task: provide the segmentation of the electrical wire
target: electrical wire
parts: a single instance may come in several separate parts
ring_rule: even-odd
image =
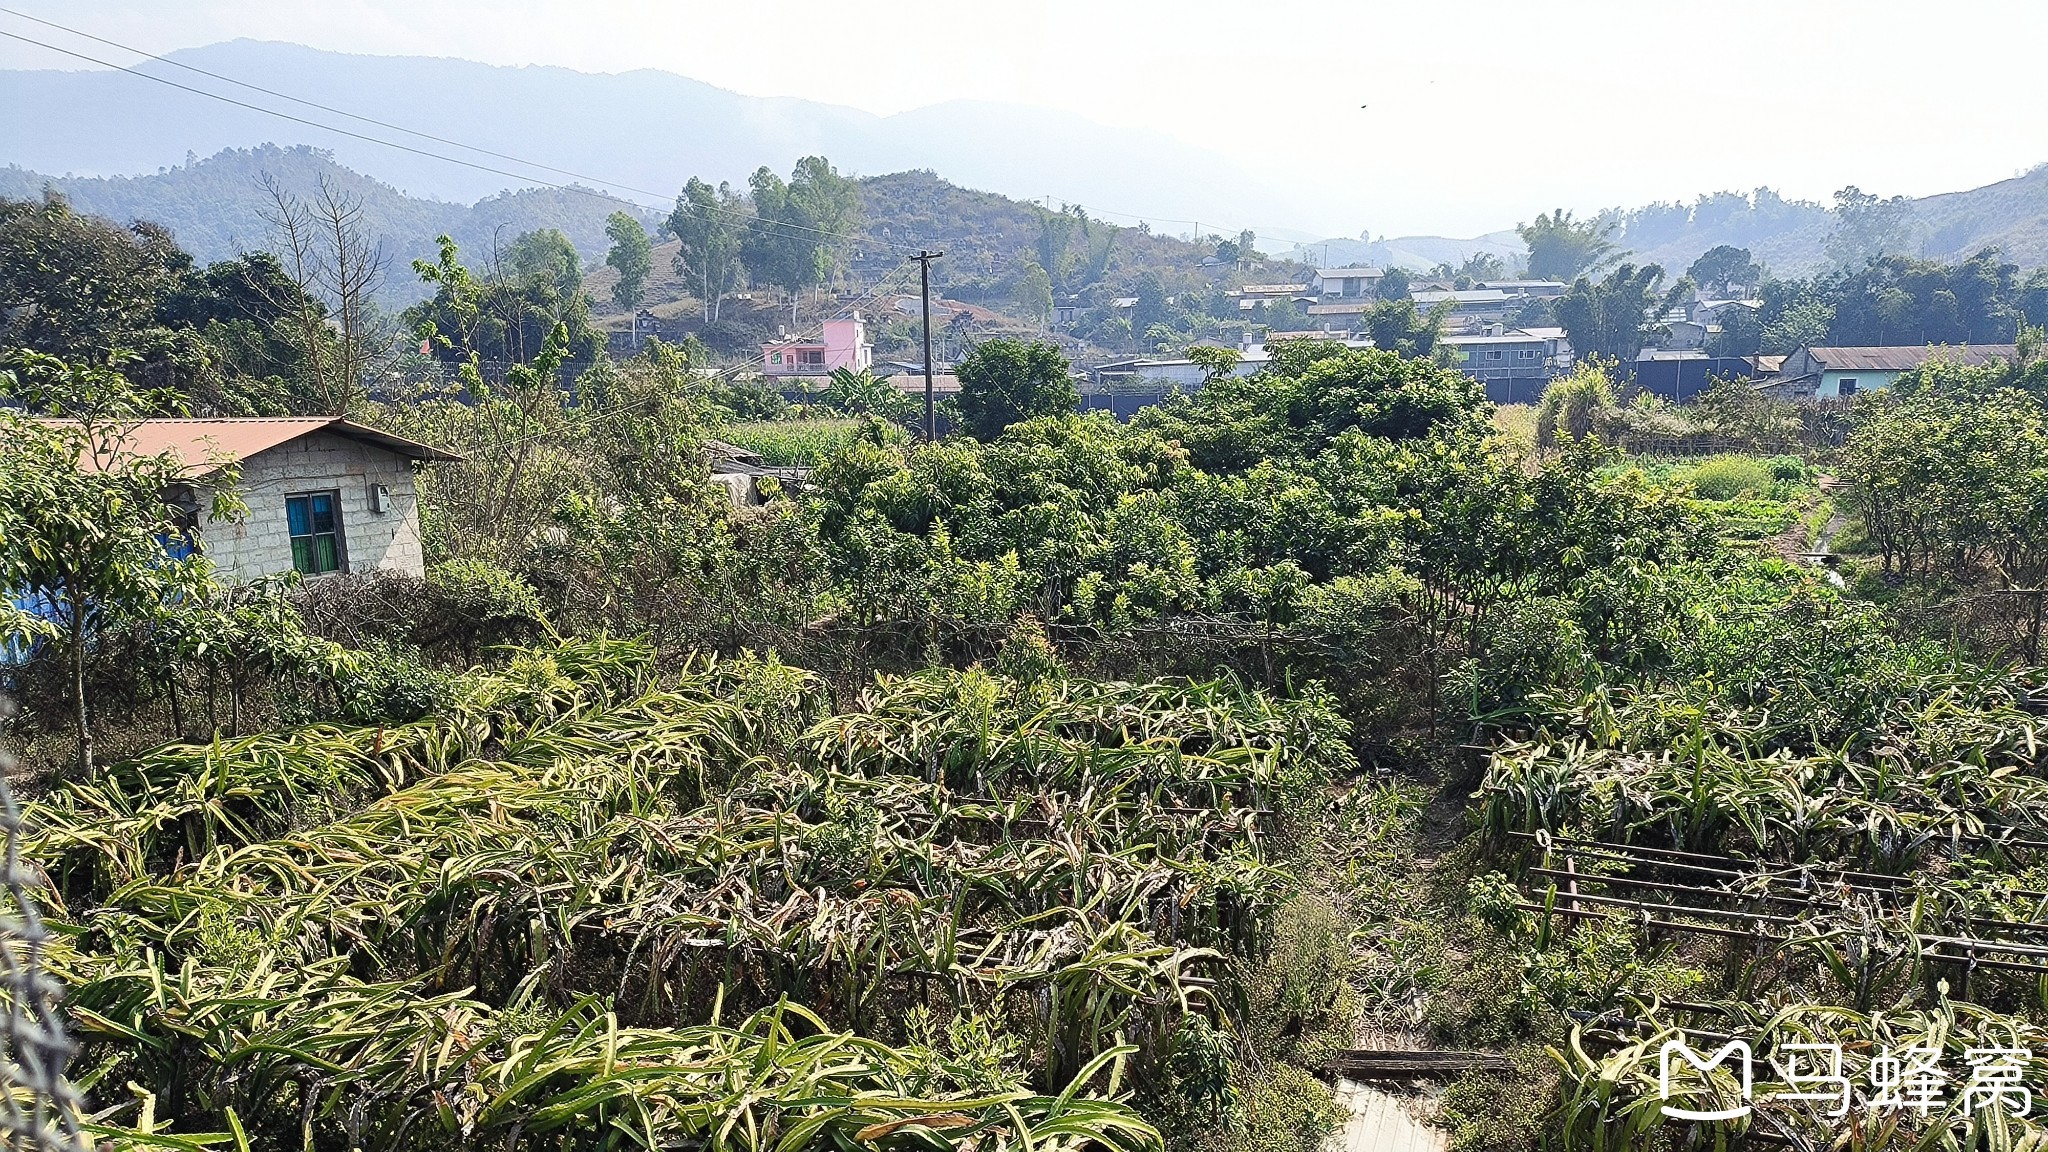
[[[484,172],[647,210],[657,209],[665,204],[647,205],[595,188],[563,183],[418,147],[299,116],[190,85],[2,29],[2,36],[241,108],[370,143]],[[10,9],[0,8],[3,12],[231,84],[358,121],[525,166],[666,201],[665,194],[556,167],[373,119],[224,76]],[[744,226],[770,232],[793,231],[836,241],[870,243],[907,252],[915,248],[883,239],[838,232],[781,221],[769,221],[743,213],[707,205],[689,205],[692,211],[706,211],[725,216]]]
[[[11,8],[0,6],[0,12],[189,72],[309,108],[530,168],[667,201],[667,194],[558,167],[388,122],[225,75]],[[374,143],[401,148],[405,146],[300,119],[199,89],[173,84],[185,90],[327,130],[340,132]],[[838,240],[865,241],[910,252],[913,247],[874,237],[862,237],[799,225],[780,224],[776,225]],[[10,33],[1,34],[137,76],[167,83],[163,78]],[[1097,209],[1095,214],[1145,222],[1186,223],[1199,230],[1198,220]],[[695,208],[719,213],[738,220],[758,222],[758,217],[698,204]],[[536,179],[486,166],[468,165],[488,172],[520,179]],[[407,148],[418,154],[461,164],[469,164],[457,158]],[[1258,232],[1255,228],[1238,231],[1252,231],[1256,239],[1284,241],[1284,237]],[[552,183],[557,188],[571,187]]]

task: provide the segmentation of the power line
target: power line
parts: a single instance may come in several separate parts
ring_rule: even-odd
[[[418,147],[310,119],[176,81],[13,32],[0,30],[2,36],[251,111],[306,126],[499,176],[590,196],[633,207],[652,210],[666,205],[667,194],[567,170],[363,116],[218,74],[7,8],[0,8],[3,12],[237,86],[369,124],[529,167],[652,197],[664,203],[650,206],[595,188],[566,184]],[[908,252],[911,247],[885,240],[762,218],[708,205],[689,205],[690,210],[716,213],[747,226],[769,231],[788,230],[845,242],[870,242]]]
[[[0,12],[244,89],[381,128],[531,168],[667,201],[668,194],[554,166],[371,117],[222,74],[11,8],[0,6]],[[11,33],[0,34],[90,62],[284,119],[488,172],[558,188],[604,195],[597,190],[553,183],[533,177],[434,153],[296,117],[197,88],[185,86],[148,73]],[[694,209],[714,212],[750,224],[768,224],[838,240],[865,240],[908,253],[913,247],[873,236],[859,236],[801,225],[761,221],[756,217],[711,206],[693,205]],[[1142,222],[1187,223],[1199,230],[1198,220],[1098,209],[1095,214]],[[1259,240],[1285,241],[1284,237],[1259,232],[1249,228]],[[634,203],[617,197],[607,197],[623,203]]]

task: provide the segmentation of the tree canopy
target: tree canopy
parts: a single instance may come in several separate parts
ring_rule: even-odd
[[[978,344],[955,368],[961,387],[959,404],[968,432],[980,440],[992,440],[1013,424],[1033,418],[1073,413],[1079,401],[1079,394],[1068,374],[1069,364],[1054,344],[999,338]]]

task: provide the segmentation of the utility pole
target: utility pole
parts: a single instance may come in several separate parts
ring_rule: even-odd
[[[920,263],[923,328],[925,430],[927,443],[936,441],[936,422],[931,323],[931,302],[929,276],[930,261],[942,257],[945,253],[920,250],[912,259]]]

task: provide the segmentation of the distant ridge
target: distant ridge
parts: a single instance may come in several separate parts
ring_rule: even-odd
[[[230,258],[244,251],[271,247],[270,229],[262,217],[270,202],[262,181],[271,177],[285,190],[304,197],[317,191],[323,179],[363,202],[366,232],[380,244],[389,263],[382,301],[399,306],[423,295],[409,265],[412,258],[433,256],[436,236],[450,234],[473,261],[523,232],[546,227],[560,228],[587,258],[600,258],[607,247],[604,219],[621,205],[597,197],[556,189],[529,189],[487,197],[469,205],[409,196],[390,185],[347,168],[323,152],[304,145],[288,148],[266,145],[250,149],[233,149],[150,175],[106,177],[53,177],[12,166],[0,170],[0,197],[34,198],[47,188],[62,193],[76,209],[124,224],[145,219],[168,227],[182,247],[204,263]],[[659,224],[655,213],[640,213],[650,228]]]
[[[867,175],[915,169],[934,169],[956,183],[1034,201],[1048,195],[1090,207],[1211,221],[1214,230],[1303,219],[1285,185],[1248,171],[1228,157],[1152,132],[1106,126],[1069,113],[988,102],[954,101],[886,117],[805,100],[748,97],[668,72],[585,73],[558,67],[504,67],[446,58],[353,55],[273,42],[238,40],[168,54],[174,60],[353,112],[549,165],[647,189],[669,201],[690,176],[738,183],[761,164],[785,173],[803,155],[824,153],[844,172]],[[304,143],[331,150],[336,160],[415,196],[466,202],[527,183],[301,126],[114,71],[0,70],[0,90],[9,113],[0,119],[0,161],[40,172],[99,176],[147,173],[230,147]],[[377,136],[394,134],[254,94],[152,61],[138,69]],[[455,153],[445,146],[393,136],[428,150]],[[472,153],[469,158],[491,167],[517,167]],[[536,181],[564,178],[535,170]]]
[[[1818,204],[1779,199],[1761,190],[1748,197],[1724,192],[1691,205],[1665,204],[1608,213],[1617,225],[1615,239],[1634,263],[1660,263],[1674,279],[1707,249],[1724,244],[1748,249],[1777,276],[1806,275],[1825,267],[1834,213]],[[2026,269],[2048,267],[2048,163],[2017,177],[1975,189],[1929,196],[1911,202],[1911,237],[1905,253],[1951,263],[1987,248],[2000,249],[2005,260]],[[1305,243],[1285,254],[1311,263],[1388,265],[1423,270],[1444,262],[1455,266],[1476,253],[1489,252],[1512,262],[1525,252],[1517,234],[1511,229],[1469,239],[1423,236],[1380,238],[1370,242],[1348,237]]]

